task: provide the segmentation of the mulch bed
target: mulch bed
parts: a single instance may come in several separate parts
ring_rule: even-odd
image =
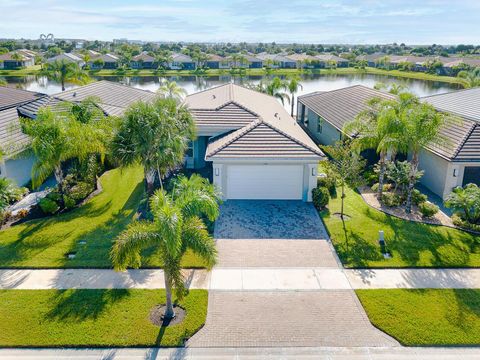
[[[166,306],[165,304],[161,304],[154,307],[150,312],[149,318],[151,323],[159,327],[175,325],[181,323],[185,318],[186,314],[186,310],[181,307],[177,305],[174,305],[175,317],[171,319],[165,319],[164,316]]]

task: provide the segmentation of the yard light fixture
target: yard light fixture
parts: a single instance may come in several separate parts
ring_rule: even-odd
[[[383,248],[384,248],[386,244],[385,245],[384,232],[385,231],[381,230],[379,232],[379,245]]]
[[[219,168],[215,168],[215,176],[219,176]]]
[[[457,177],[458,173],[458,169],[454,168],[456,169],[453,169],[453,177]]]

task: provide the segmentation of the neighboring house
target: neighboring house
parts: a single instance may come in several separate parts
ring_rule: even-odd
[[[258,69],[263,67],[263,61],[259,58],[253,55],[249,54],[245,54],[244,56],[248,64],[248,67],[251,68]]]
[[[230,83],[186,96],[186,104],[190,109],[196,122],[198,138],[193,142],[187,163],[190,167],[201,168],[205,166],[205,162],[211,162],[213,167],[213,182],[221,192],[224,199],[281,199],[311,201],[311,193],[316,184],[318,162],[323,159],[324,155],[315,144],[275,98],[234,84]]]
[[[25,151],[29,144],[29,138],[21,130],[17,107],[35,100],[45,98],[46,95],[39,93],[4,87],[0,87],[0,147],[5,154],[3,159],[0,163],[0,177],[6,177],[14,181],[17,185],[21,186],[25,185],[30,181],[31,169],[35,157]]]
[[[360,61],[365,60],[367,63],[369,67],[376,67],[380,58],[387,56],[387,54],[381,53],[372,53],[374,54],[360,55],[356,57],[356,61]]]
[[[91,58],[88,62],[88,64],[89,68],[93,70],[108,69],[115,69],[117,68],[119,63],[119,59],[116,55],[110,54],[106,53],[108,54],[99,54],[99,55],[95,57],[91,57]]]
[[[349,61],[345,59],[335,55],[329,54],[319,54],[321,55],[316,55],[315,58],[323,65],[319,66],[322,67],[326,68],[331,67],[333,63],[334,63],[336,67],[348,67],[349,63]]]
[[[287,55],[287,57],[296,63],[298,69],[299,68],[317,68],[320,66],[320,62],[316,57],[303,53],[299,54],[295,53],[296,54]]]
[[[353,120],[361,112],[368,108],[367,102],[371,99],[377,97],[387,99],[391,99],[396,98],[392,95],[361,85],[355,85],[345,88],[323,92],[315,92],[298,97],[297,112],[297,120],[317,142],[323,145],[331,145],[342,139],[343,134],[342,129],[346,123]]]
[[[23,50],[15,51],[0,55],[0,69],[15,69],[22,68],[35,65],[35,55],[30,55]]]
[[[63,53],[58,55],[51,58],[47,59],[46,63],[52,63],[56,61],[63,61],[72,62],[76,63],[79,67],[84,67],[85,63],[82,58],[72,53]]]
[[[446,125],[440,132],[447,142],[441,146],[432,146],[420,153],[420,168],[426,171],[421,180],[422,184],[444,199],[455,187],[473,183],[480,185],[480,88],[474,88],[449,93],[430,96],[420,99],[432,105],[438,110],[455,115],[459,117],[459,121],[454,121]]]
[[[196,65],[194,60],[189,56],[184,54],[179,53],[175,53],[173,54],[172,55],[172,60],[168,65],[169,68],[173,70],[194,70],[196,69]]]
[[[211,69],[228,69],[230,68],[230,64],[229,60],[221,56],[214,54],[209,54],[207,59],[204,64],[207,67]]]
[[[147,53],[148,52],[142,52],[132,58],[131,65],[132,69],[155,69],[159,66],[155,58]]]
[[[256,56],[260,59],[261,59],[264,65],[268,65],[272,68],[296,68],[297,65],[295,60],[293,60],[284,55],[278,54],[273,54],[263,53]]]

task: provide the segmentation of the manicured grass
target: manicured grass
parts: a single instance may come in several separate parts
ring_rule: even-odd
[[[144,195],[144,189],[142,181],[144,171],[139,167],[121,170],[117,169],[106,172],[100,179],[104,191],[79,208],[64,214],[31,221],[0,231],[0,267],[57,268],[65,267],[72,268],[85,267],[110,268],[109,252],[114,239],[136,216],[137,210]],[[145,251],[149,256],[143,263],[143,267],[162,267],[158,256],[152,251]],[[203,263],[195,256],[188,253],[183,262],[184,267],[202,267]],[[71,252],[76,252],[76,258],[67,260],[66,254]],[[87,243],[82,245],[83,241]]]
[[[112,290],[0,290],[0,347],[61,347],[65,346],[88,347],[165,346],[179,346],[201,328],[205,322],[207,310],[208,294],[206,290],[193,290],[178,304],[186,310],[186,318],[179,324],[160,328],[149,321],[150,310],[156,305],[165,303],[165,290],[133,290],[116,289]]]
[[[320,213],[330,234],[332,241],[339,256],[345,266],[352,267],[480,267],[480,237],[458,230],[442,226],[429,225],[407,221],[386,214],[370,207],[366,204],[358,193],[348,189],[346,193],[345,204],[345,213],[350,217],[343,221],[333,213],[340,213],[340,196],[330,200],[327,210]],[[384,259],[378,244],[379,230],[384,230],[388,251],[393,255],[390,259]]]
[[[462,289],[393,289],[385,290],[357,290],[356,292],[372,323],[381,330],[392,336],[405,345],[480,345],[480,290]]]

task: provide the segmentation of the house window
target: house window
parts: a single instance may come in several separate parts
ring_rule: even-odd
[[[317,126],[317,133],[322,133],[322,129],[323,119],[320,117],[318,117]]]
[[[192,158],[193,158],[194,152],[194,141],[190,141],[188,147],[186,151],[186,156]]]

